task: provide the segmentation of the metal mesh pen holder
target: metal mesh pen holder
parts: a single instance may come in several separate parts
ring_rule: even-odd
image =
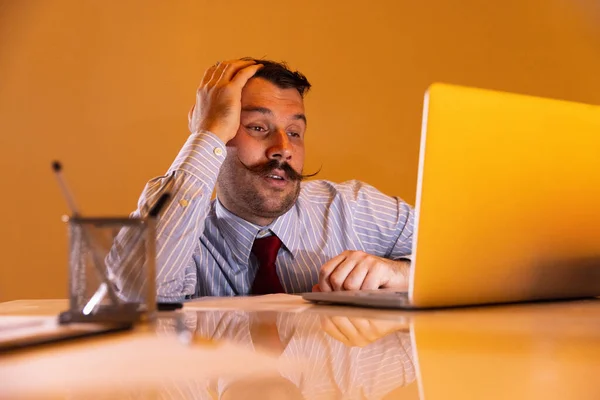
[[[132,322],[152,320],[156,317],[156,299],[155,278],[156,262],[155,239],[155,218],[89,218],[73,217],[68,220],[69,242],[69,310],[62,313],[60,317],[60,323],[81,322]]]

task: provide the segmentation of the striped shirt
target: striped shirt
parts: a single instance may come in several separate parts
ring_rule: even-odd
[[[217,199],[211,199],[219,171],[226,155],[226,148],[223,142],[209,131],[190,136],[166,174],[148,182],[138,202],[138,208],[131,216],[144,216],[163,192],[170,192],[172,196],[157,223],[157,289],[159,300],[172,301],[203,296],[228,296],[249,294],[259,264],[250,250],[257,235],[276,234],[283,244],[276,258],[277,272],[286,293],[309,292],[318,281],[318,272],[325,262],[346,250],[360,250],[370,254],[390,259],[397,259],[410,255],[413,235],[413,209],[399,198],[388,196],[357,180],[338,184],[322,180],[302,181],[299,196],[294,206],[267,226],[262,227],[241,219],[224,208]],[[120,287],[141,287],[138,281],[144,275],[139,271],[121,274]]]

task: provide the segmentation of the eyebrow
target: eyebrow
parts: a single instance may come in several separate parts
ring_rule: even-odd
[[[250,106],[242,108],[242,112],[256,112],[272,116],[273,114],[272,110],[269,109],[265,107],[255,106]],[[307,120],[305,114],[301,113],[300,113],[292,115],[292,119],[305,121],[303,122],[307,125]]]

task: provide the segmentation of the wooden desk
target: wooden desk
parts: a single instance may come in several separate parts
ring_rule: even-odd
[[[180,312],[163,314],[154,325],[140,326],[132,332],[81,340],[0,355],[0,399],[36,398],[145,399],[282,398],[459,399],[600,399],[600,384],[596,377],[600,368],[600,300],[487,307],[416,313],[352,308],[315,306],[302,303],[298,297],[276,295],[252,299],[217,299],[189,304]],[[66,308],[66,300],[23,300],[0,304],[0,315],[53,315]],[[195,333],[194,341],[186,346],[176,336],[176,318],[181,318],[187,328]]]

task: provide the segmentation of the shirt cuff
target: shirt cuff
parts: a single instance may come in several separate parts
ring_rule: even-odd
[[[169,169],[169,173],[177,171],[183,171],[195,177],[210,187],[214,187],[219,170],[227,154],[227,150],[225,144],[217,136],[210,132],[206,131],[190,135]]]

